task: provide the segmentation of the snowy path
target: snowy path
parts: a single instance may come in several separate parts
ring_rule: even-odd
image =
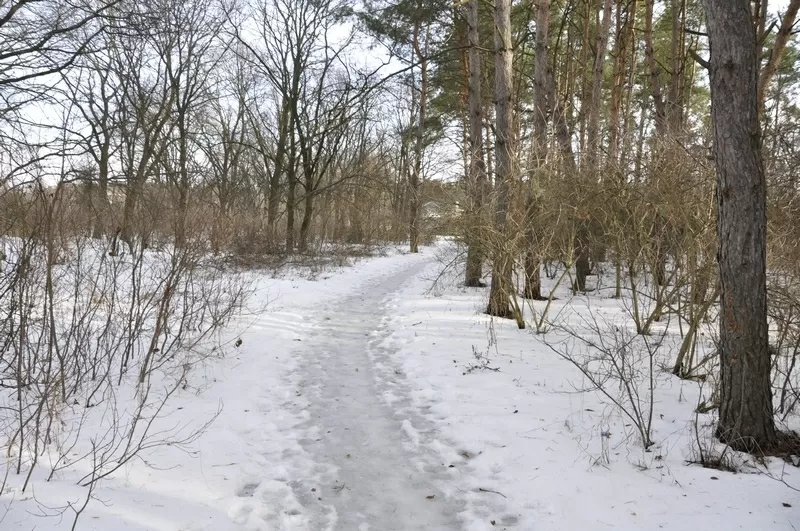
[[[298,352],[302,377],[300,385],[310,402],[310,424],[318,428],[317,440],[307,440],[303,446],[317,461],[335,466],[335,470],[316,491],[301,493],[301,502],[316,515],[311,518],[312,529],[323,529],[328,518],[324,506],[334,506],[337,517],[336,530],[439,530],[460,529],[457,516],[462,506],[443,497],[436,484],[447,479],[446,466],[425,451],[420,438],[433,431],[433,426],[407,406],[409,397],[401,397],[390,406],[382,399],[381,378],[375,372],[385,371],[390,364],[390,352],[379,345],[388,333],[386,326],[388,297],[427,265],[424,261],[359,287],[360,292],[322,308],[319,322],[315,323],[310,338]],[[398,368],[394,376],[399,380],[404,377]]]

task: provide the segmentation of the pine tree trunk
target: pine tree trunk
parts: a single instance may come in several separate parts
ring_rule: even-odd
[[[521,328],[524,326],[519,315],[511,308],[511,297],[513,269],[513,260],[511,240],[513,239],[508,221],[508,216],[515,175],[514,163],[515,143],[511,100],[513,80],[512,62],[513,56],[510,20],[510,10],[511,0],[496,0],[494,16],[495,28],[495,160],[497,201],[495,215],[495,231],[498,239],[493,247],[493,270],[490,295],[487,313],[491,315],[506,318],[516,318]]]
[[[586,166],[589,172],[599,172],[600,132],[600,119],[602,103],[601,96],[605,66],[607,45],[609,36],[612,4],[611,0],[604,0],[603,9],[603,19],[597,26],[595,41],[595,55],[593,69],[592,88],[589,109],[589,117],[587,126],[588,158]]]
[[[526,210],[526,230],[525,279],[524,298],[539,300],[543,298],[541,292],[541,276],[540,272],[541,262],[540,251],[537,247],[536,221],[538,216],[541,187],[540,180],[545,166],[547,151],[548,94],[549,60],[548,49],[550,4],[549,0],[540,0],[536,3],[534,16],[536,25],[534,77],[534,106],[532,147],[535,159],[534,170],[529,188],[528,204]]]
[[[718,257],[721,287],[720,332],[720,411],[717,436],[737,449],[751,451],[769,448],[776,440],[770,377],[771,364],[768,340],[766,290],[766,185],[762,158],[758,106],[758,71],[757,42],[748,0],[705,0],[709,36],[711,45],[710,74],[714,155],[718,184],[717,195],[718,217],[717,226],[719,242]]]
[[[537,200],[531,193],[526,211],[526,248],[524,265],[525,279],[525,283],[523,295],[525,299],[540,300],[544,300],[541,290],[541,262],[537,248],[536,229],[534,225],[538,208]]]
[[[409,225],[410,241],[410,253],[419,253],[419,230],[421,204],[422,200],[421,195],[422,161],[423,157],[425,125],[428,93],[428,64],[427,51],[428,36],[426,27],[425,46],[423,51],[420,41],[421,26],[419,22],[414,25],[413,44],[415,54],[420,63],[419,115],[416,129],[414,151],[414,162],[410,177],[410,221]]]
[[[609,175],[614,175],[616,183],[621,187],[625,187],[624,169],[627,163],[626,158],[626,149],[620,150],[621,136],[625,139],[629,138],[627,124],[621,125],[621,111],[623,107],[623,99],[628,95],[625,107],[630,111],[630,87],[626,90],[626,81],[629,81],[632,69],[628,69],[629,49],[633,48],[635,54],[635,46],[630,46],[634,39],[634,24],[636,13],[637,1],[633,0],[625,10],[617,9],[615,50],[613,54],[614,60],[611,96],[608,125],[609,129],[609,140],[608,157],[606,167]],[[622,280],[622,237],[620,234],[614,242],[615,290],[614,298],[621,298]],[[628,111],[625,118],[625,123],[630,119]]]
[[[473,287],[484,286],[481,280],[484,257],[483,225],[485,221],[484,210],[484,203],[487,193],[486,170],[484,159],[483,126],[483,117],[481,95],[481,68],[480,45],[478,29],[478,0],[470,0],[467,6],[467,15],[469,50],[469,71],[468,88],[469,110],[469,163],[468,192],[470,196],[470,212],[468,212],[469,224],[467,231],[468,252],[467,259],[465,285]]]

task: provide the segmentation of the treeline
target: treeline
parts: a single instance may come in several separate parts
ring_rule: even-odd
[[[301,252],[324,242],[370,243],[407,240],[410,210],[419,211],[419,190],[408,185],[422,171],[412,155],[416,127],[409,68],[386,76],[379,61],[365,61],[353,13],[346,2],[268,0],[247,3],[158,0],[144,2],[79,0],[71,2],[16,2],[6,7],[0,20],[2,69],[0,114],[5,146],[0,184],[2,234],[29,235],[54,197],[64,198],[62,228],[111,241],[111,253],[133,252],[136,245],[186,244],[203,240],[216,252],[254,253]]]

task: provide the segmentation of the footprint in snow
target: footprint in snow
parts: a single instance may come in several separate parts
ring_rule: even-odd
[[[260,484],[258,483],[246,483],[240,488],[238,490],[236,494],[239,497],[252,497]]]

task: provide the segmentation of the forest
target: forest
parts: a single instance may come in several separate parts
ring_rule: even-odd
[[[331,337],[319,350],[384,328],[357,328],[376,315],[393,316],[384,299],[427,268],[430,292],[473,297],[461,310],[488,331],[490,347],[468,345],[464,376],[494,377],[505,337],[533,357],[556,356],[585,391],[598,396],[637,450],[660,458],[659,386],[691,386],[684,436],[694,448],[684,462],[705,469],[740,472],[745,461],[774,479],[775,466],[800,467],[800,50],[797,0],[0,0],[0,450],[0,529],[34,528],[19,512],[36,484],[69,483],[39,503],[39,513],[62,518],[59,529],[93,529],[84,513],[114,497],[101,489],[150,456],[179,447],[190,455],[226,413],[225,396],[190,423],[170,421],[191,394],[213,388],[212,367],[257,346],[243,332],[247,320],[269,338],[272,311],[300,314]],[[355,263],[370,280],[311,298],[315,289],[297,280],[296,310],[286,276],[322,278]],[[318,520],[244,520],[249,529],[360,529],[338,505],[340,526]],[[350,373],[325,375],[289,356],[276,371],[292,367],[310,381],[340,378],[358,388]],[[592,462],[611,466],[606,421],[594,423],[602,454]],[[375,373],[375,344],[352,344]],[[783,508],[800,507],[799,482],[779,475],[794,500]],[[309,338],[299,334],[275,347],[287,353]],[[368,264],[389,252],[385,279]],[[249,498],[265,483],[245,483],[236,496]],[[304,407],[324,418],[338,415],[311,401]],[[424,422],[434,434],[442,427],[422,414],[408,423]],[[402,422],[402,431],[419,447],[419,433]],[[452,529],[446,526],[421,527],[406,523],[392,529]],[[438,321],[423,316],[413,322],[435,329]],[[535,529],[515,517],[501,525]],[[469,518],[496,523],[479,508]],[[391,529],[378,518],[364,529]],[[397,360],[396,375],[414,372]],[[267,294],[271,281],[287,295]],[[334,309],[331,292],[348,303]],[[98,529],[123,529],[101,519]],[[135,529],[174,529],[143,523]]]

